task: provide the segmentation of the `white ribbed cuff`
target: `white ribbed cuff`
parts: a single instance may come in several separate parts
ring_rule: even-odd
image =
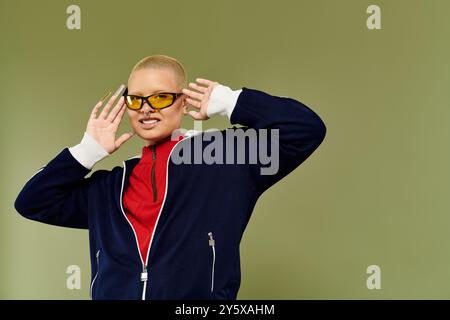
[[[237,90],[233,90],[229,87],[224,85],[219,84],[214,87],[211,93],[209,100],[207,108],[207,116],[211,117],[217,114],[223,116],[227,116],[229,120],[233,111],[238,99],[239,95],[242,91],[242,89]]]
[[[91,170],[95,163],[101,160],[109,155],[109,153],[93,138],[86,132],[85,132],[83,137],[80,143],[74,146],[69,148],[69,150],[74,158],[87,169]]]

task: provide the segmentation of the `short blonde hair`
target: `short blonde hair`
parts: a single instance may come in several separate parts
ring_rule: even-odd
[[[133,72],[142,69],[148,68],[165,69],[169,69],[173,71],[177,79],[177,83],[181,88],[185,88],[187,85],[187,73],[185,69],[181,63],[176,59],[172,57],[165,55],[152,55],[144,58],[137,62],[130,73],[130,77]]]

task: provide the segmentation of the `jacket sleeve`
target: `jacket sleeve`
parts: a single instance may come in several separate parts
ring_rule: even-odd
[[[326,134],[326,126],[317,114],[301,102],[291,98],[275,96],[261,91],[244,87],[238,90],[232,90],[228,87],[219,84],[211,94],[210,101],[207,111],[208,117],[215,114],[226,115],[230,120],[231,124],[239,124],[244,126],[243,130],[253,129],[258,139],[258,149],[263,138],[267,143],[267,154],[279,163],[271,163],[272,168],[268,168],[259,161],[255,164],[249,166],[250,175],[254,182],[255,188],[260,194],[291,172],[309,157],[318,147],[324,139]],[[274,156],[278,153],[278,159]]]
[[[95,177],[95,172],[88,178],[84,178],[91,170],[93,165],[98,161],[107,156],[108,154],[97,142],[85,132],[83,139],[78,145],[71,147],[66,147],[54,158],[49,163],[39,170],[27,181],[18,195],[14,203],[15,208],[23,217],[48,224],[59,226],[84,229],[88,229],[88,199],[87,195],[89,185]]]

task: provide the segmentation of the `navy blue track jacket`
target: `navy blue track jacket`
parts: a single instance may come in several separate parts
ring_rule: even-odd
[[[247,161],[243,164],[194,164],[194,145],[199,142],[203,150],[214,141],[213,133],[206,131],[180,140],[173,149],[170,156],[188,154],[192,159],[191,163],[175,164],[169,157],[165,195],[150,245],[147,267],[142,263],[135,234],[123,210],[122,199],[130,174],[140,158],[136,157],[123,161],[123,166],[117,166],[110,170],[97,170],[86,178],[91,169],[82,165],[66,147],[26,182],[15,202],[15,208],[23,216],[29,219],[57,226],[88,229],[89,235],[91,266],[91,294],[93,299],[236,299],[241,280],[239,244],[256,202],[262,193],[297,167],[320,145],[326,135],[326,128],[320,117],[304,104],[292,98],[275,96],[258,90],[242,87],[232,108],[227,109],[231,124],[241,124],[240,128],[234,126],[217,132],[224,136],[230,131],[255,129],[258,140],[270,138],[270,134],[263,137],[258,129],[279,129],[279,167],[276,174],[266,175],[260,174],[264,164]],[[223,154],[231,152],[230,148],[223,143]],[[238,143],[232,147],[235,155],[238,151]],[[249,144],[245,144],[245,152],[248,156]]]

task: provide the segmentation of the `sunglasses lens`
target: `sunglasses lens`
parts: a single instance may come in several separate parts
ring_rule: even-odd
[[[141,105],[141,98],[132,96],[126,96],[125,99],[126,105],[127,103],[128,108],[135,110],[139,109]]]
[[[167,94],[161,93],[162,94],[157,94],[149,98],[149,100],[152,106],[156,109],[158,109],[166,107],[172,104],[173,102],[173,97],[171,94]]]

